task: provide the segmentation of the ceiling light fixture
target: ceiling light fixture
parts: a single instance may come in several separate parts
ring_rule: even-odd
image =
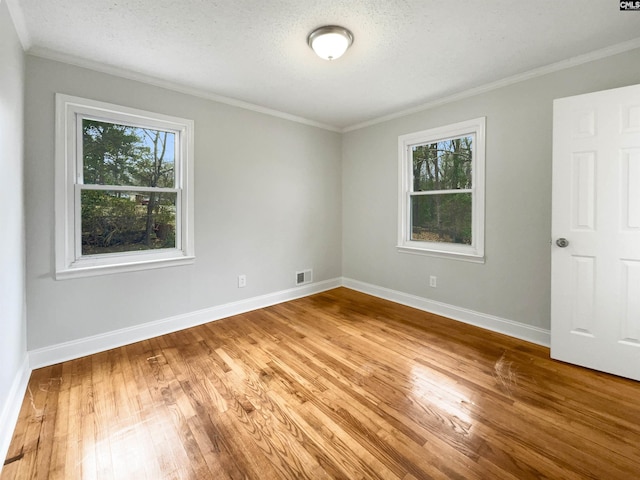
[[[318,56],[326,60],[334,60],[343,55],[353,42],[353,35],[348,29],[338,26],[323,26],[311,32],[308,37],[307,42]]]

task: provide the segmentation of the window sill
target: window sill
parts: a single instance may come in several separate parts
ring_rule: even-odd
[[[485,256],[469,252],[458,252],[442,250],[413,246],[398,245],[396,250],[400,253],[429,256],[450,259],[483,264],[485,263]]]
[[[181,254],[180,256],[140,260],[123,263],[97,264],[90,261],[80,261],[66,268],[56,270],[55,279],[60,280],[112,274],[153,269],[193,264],[195,261],[195,256],[186,256]]]

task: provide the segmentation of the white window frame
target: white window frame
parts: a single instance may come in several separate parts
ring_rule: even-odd
[[[182,265],[193,263],[195,258],[194,247],[193,178],[194,122],[190,120],[111,104],[57,93],[56,98],[55,167],[55,279],[63,279]],[[82,147],[82,118],[88,118],[107,122],[172,132],[176,134],[175,189],[177,193],[176,216],[176,248],[89,255],[82,255],[81,246],[80,189],[83,179],[83,160],[80,154]],[[131,186],[122,189],[155,191],[159,189]]]
[[[475,119],[404,135],[398,137],[399,179],[399,204],[398,237],[397,250],[402,253],[407,253],[427,255],[484,263],[485,259],[484,255],[485,177],[485,140],[486,116]],[[462,137],[472,135],[474,139],[472,149],[473,154],[472,165],[472,189],[461,191],[472,194],[472,245],[464,245],[451,243],[420,241],[411,240],[411,209],[410,204],[413,191],[413,164],[412,147],[444,140]]]

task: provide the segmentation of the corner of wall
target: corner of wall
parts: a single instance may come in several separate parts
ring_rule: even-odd
[[[546,347],[550,347],[550,331],[511,320],[431,300],[425,298],[347,278],[343,278],[342,283],[345,287],[404,305],[451,319],[523,340]]]
[[[24,359],[18,371],[17,371],[8,394],[8,398],[5,400],[4,407],[0,413],[0,459],[3,461],[0,464],[0,474],[4,464],[4,460],[7,455],[23,401],[23,399],[26,393],[31,371],[29,364],[29,358],[25,351]]]

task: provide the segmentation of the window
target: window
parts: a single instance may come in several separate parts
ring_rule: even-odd
[[[56,279],[161,267],[193,262],[193,121],[64,95],[56,94]]]
[[[405,135],[399,137],[399,156],[400,170],[398,251],[441,256],[479,262],[484,262],[484,149],[485,117],[446,126]]]

